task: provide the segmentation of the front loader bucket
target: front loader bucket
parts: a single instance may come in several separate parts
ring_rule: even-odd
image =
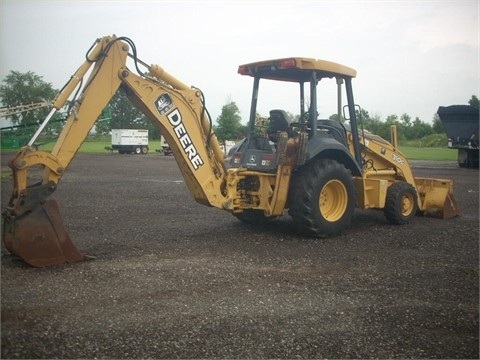
[[[415,178],[418,193],[421,201],[420,210],[427,216],[435,217],[445,219],[454,217],[460,215],[460,210],[453,194],[453,180],[421,178]]]
[[[4,216],[3,240],[6,247],[12,254],[21,258],[28,264],[35,267],[43,267],[60,264],[77,262],[85,259],[84,255],[80,253],[72,241],[63,223],[57,202],[52,199],[48,199],[43,205],[26,214],[16,217]]]

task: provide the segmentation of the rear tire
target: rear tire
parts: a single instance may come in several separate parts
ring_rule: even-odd
[[[400,181],[392,184],[387,190],[384,213],[388,221],[393,224],[400,225],[410,222],[416,214],[418,209],[418,202],[417,193],[414,187],[406,182]]]
[[[142,151],[141,147],[137,147],[134,149],[134,153],[137,154],[141,154],[142,152]]]
[[[354,213],[356,201],[356,193],[352,175],[342,164],[330,159],[315,161],[305,167],[296,174],[292,180],[289,201],[289,212],[296,226],[300,232],[311,236],[326,237],[339,234],[350,226]]]

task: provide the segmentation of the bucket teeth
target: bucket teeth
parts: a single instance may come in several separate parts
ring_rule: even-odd
[[[6,247],[12,254],[21,258],[28,264],[35,267],[43,267],[67,263],[71,263],[85,260],[85,256],[81,254],[71,239],[63,223],[57,202],[53,199],[49,199],[41,206],[19,217],[12,217],[4,216],[3,240]]]

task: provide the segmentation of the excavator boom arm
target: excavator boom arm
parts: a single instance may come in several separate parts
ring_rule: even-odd
[[[67,121],[51,153],[37,150],[31,147],[24,148],[9,162],[14,174],[14,190],[9,206],[13,214],[19,215],[32,209],[36,202],[44,200],[54,189],[103,110],[121,86],[134,105],[140,109],[151,121],[157,125],[171,147],[188,186],[197,201],[206,204],[220,206],[223,201],[223,196],[217,189],[223,188],[224,177],[225,173],[222,165],[223,153],[213,132],[209,116],[203,105],[203,95],[199,89],[190,88],[157,65],[147,67],[149,76],[135,74],[127,68],[126,61],[129,54],[129,45],[124,38],[105,37],[97,40],[86,56],[86,60],[79,68],[57,97],[53,105],[56,110],[61,109],[72,94],[81,84],[86,73],[91,69],[91,73],[78,99],[74,99]],[[29,186],[27,182],[29,169],[39,165],[45,168],[41,185]],[[41,196],[37,190],[42,186],[47,187],[50,191],[41,191]]]
[[[123,89],[130,100],[140,110],[157,126],[172,150],[189,190],[197,201],[203,204],[222,208],[226,202],[226,174],[223,164],[223,153],[214,134],[210,118],[205,108],[202,91],[189,87],[156,65],[148,66],[137,58],[135,46],[129,38],[107,36],[97,40],[87,53],[85,60],[61,91],[53,103],[54,108],[27,146],[21,149],[9,163],[13,176],[13,188],[12,195],[4,213],[3,239],[7,248],[12,254],[17,255],[33,266],[46,266],[66,262],[78,261],[84,259],[71,241],[63,225],[56,202],[48,197],[52,193],[101,113],[119,88]],[[51,152],[41,151],[32,146],[34,141],[55,111],[62,108],[74,92],[80,95],[72,100],[67,121]],[[29,185],[29,172],[42,168],[41,181]],[[132,72],[126,65],[128,56],[133,58],[138,74]],[[144,65],[147,70],[145,75],[139,69],[138,64]],[[90,76],[84,85],[84,78],[88,72]],[[133,54],[128,53],[132,48]]]

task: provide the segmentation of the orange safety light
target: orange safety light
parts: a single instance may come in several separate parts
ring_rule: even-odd
[[[285,59],[280,62],[280,67],[287,68],[291,68],[296,67],[296,63],[295,59]]]
[[[239,66],[238,71],[238,73],[242,75],[246,75],[250,74],[250,72],[247,66]]]

